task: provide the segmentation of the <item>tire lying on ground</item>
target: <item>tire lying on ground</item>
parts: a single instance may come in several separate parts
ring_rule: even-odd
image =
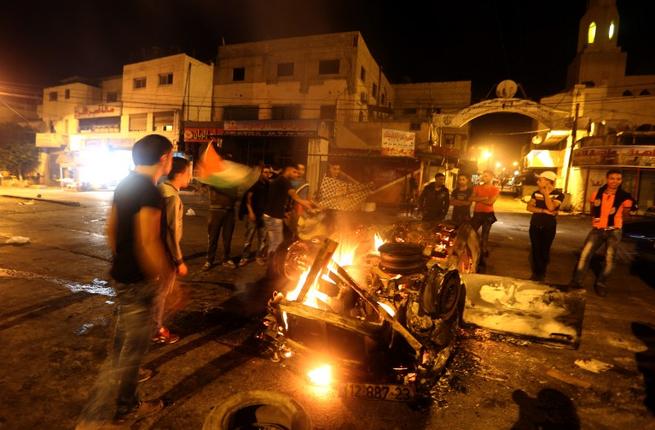
[[[301,430],[311,430],[312,426],[310,418],[299,404],[289,396],[277,392],[255,390],[238,393],[228,398],[214,409],[206,418],[202,430],[268,429]]]

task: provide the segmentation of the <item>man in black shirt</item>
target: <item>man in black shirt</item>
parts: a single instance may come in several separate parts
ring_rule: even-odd
[[[135,169],[116,188],[107,227],[108,239],[113,255],[113,259],[110,273],[115,282],[117,313],[113,353],[99,378],[94,394],[84,410],[78,428],[95,428],[101,421],[138,419],[163,409],[162,401],[140,402],[136,391],[140,364],[147,351],[155,328],[154,313],[155,300],[161,287],[161,282],[174,270],[170,257],[166,254],[163,233],[163,197],[155,185],[160,177],[170,172],[172,160],[172,143],[162,135],[148,135],[135,143],[132,153]]]
[[[246,231],[244,244],[241,258],[239,262],[239,266],[245,266],[253,256],[251,249],[252,243],[257,235],[258,244],[256,254],[257,261],[261,264],[263,260],[265,248],[266,229],[263,219],[263,214],[267,204],[269,188],[269,179],[272,174],[270,166],[264,166],[261,172],[259,180],[244,194],[241,204],[239,215],[240,219],[246,218]]]
[[[286,214],[287,203],[290,198],[307,210],[311,210],[315,205],[311,200],[302,199],[296,193],[291,181],[298,178],[299,174],[296,165],[287,165],[279,176],[270,183],[267,203],[263,218],[267,230],[268,250],[267,255],[269,256],[275,252],[284,239],[283,233],[284,221]]]
[[[537,180],[538,190],[533,193],[526,209],[533,214],[530,221],[529,235],[531,242],[531,259],[532,275],[530,279],[541,282],[545,279],[546,270],[549,260],[550,249],[556,233],[556,218],[560,206],[564,198],[563,192],[554,188],[557,177],[555,173],[551,171],[545,171],[539,175]]]
[[[471,198],[473,191],[471,187],[469,187],[469,178],[463,174],[459,174],[457,181],[457,188],[451,193],[451,204],[453,205],[452,220],[457,226],[471,219],[470,213],[471,205]]]
[[[426,185],[419,198],[419,208],[423,214],[422,220],[427,222],[440,221],[444,219],[448,211],[449,205],[449,190],[444,186],[445,176],[443,173],[437,173],[434,178],[434,183]]]

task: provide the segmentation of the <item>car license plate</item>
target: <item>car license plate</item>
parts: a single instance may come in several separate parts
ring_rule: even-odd
[[[405,385],[371,384],[347,383],[342,388],[341,392],[343,396],[354,398],[364,398],[378,400],[401,401],[411,401],[415,396],[415,392],[414,387]]]

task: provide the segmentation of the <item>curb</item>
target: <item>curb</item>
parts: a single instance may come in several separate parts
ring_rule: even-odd
[[[51,203],[74,207],[80,207],[81,203],[73,201],[59,200],[43,198],[35,197],[30,197],[2,194],[0,197],[12,198],[16,199],[29,200],[41,201]]]

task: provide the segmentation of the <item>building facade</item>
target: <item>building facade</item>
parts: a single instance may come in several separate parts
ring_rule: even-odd
[[[569,140],[566,149],[552,152],[559,171],[565,173],[571,165],[570,174],[564,176],[564,186],[571,195],[573,208],[589,212],[589,195],[604,183],[606,171],[614,166],[624,171],[623,187],[639,199],[641,212],[654,205],[655,193],[655,75],[625,75],[627,55],[617,44],[619,29],[619,16],[614,0],[591,0],[585,14],[580,21],[577,53],[568,69],[568,90],[542,99],[542,104],[570,111],[575,123],[573,135]]]
[[[183,54],[179,54],[151,60],[124,65],[122,75],[94,80],[75,79],[44,89],[41,116],[46,132],[36,134],[36,146],[42,149],[43,159],[42,174],[51,181],[59,181],[64,185],[80,187],[109,187],[124,177],[131,167],[131,148],[138,139],[150,133],[162,134],[176,144],[180,139],[183,121],[209,121],[211,117],[213,66],[201,62]]]

